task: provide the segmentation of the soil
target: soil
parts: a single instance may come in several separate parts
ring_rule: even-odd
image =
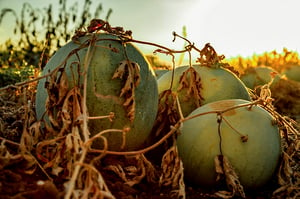
[[[6,167],[0,171],[0,198],[5,199],[13,198],[20,199],[41,199],[39,198],[48,199],[63,198],[65,194],[63,184],[65,179],[58,177],[53,178],[53,182],[46,178],[44,173],[37,168],[33,174],[27,174],[22,168],[22,160],[20,160]],[[100,169],[107,185],[112,194],[118,199],[134,199],[138,198],[149,199],[170,199],[174,198],[174,194],[172,194],[172,189],[168,188],[163,188],[158,185],[158,183],[150,183],[145,180],[138,184],[133,186],[128,185],[113,172]],[[203,190],[203,189],[190,186],[186,186],[186,199],[213,198],[220,198],[213,194],[218,189],[212,190]],[[248,199],[272,198],[272,192],[279,186],[274,182],[259,190],[251,191],[246,191],[246,195]],[[126,162],[123,158],[118,157],[118,159],[109,157],[109,164],[117,164],[121,161]]]
[[[66,194],[65,184],[70,178],[70,173],[57,171],[58,175],[54,175],[56,170],[51,170],[39,155],[38,149],[40,140],[36,139],[33,135],[29,133],[36,121],[33,106],[31,102],[34,101],[34,89],[29,86],[23,89],[9,88],[0,91],[0,103],[0,198],[5,199],[11,198],[18,199],[48,199],[63,198]],[[122,156],[108,155],[95,160],[96,155],[92,154],[88,154],[85,162],[90,163],[98,170],[97,175],[97,183],[103,184],[103,189],[110,193],[117,199],[129,199],[144,198],[142,199],[177,198],[180,188],[184,187],[184,194],[181,198],[193,199],[204,198],[243,198],[237,195],[230,196],[232,193],[224,183],[217,187],[207,190],[197,187],[193,187],[187,183],[181,184],[181,187],[168,185],[164,186],[159,183],[160,178],[163,172],[160,159],[165,152],[159,148],[144,154],[145,159],[138,159],[142,156]],[[290,178],[280,179],[275,175],[269,184],[259,190],[245,190],[246,198],[252,199],[273,198],[300,198],[299,181],[300,172],[299,163],[300,156],[298,152],[288,151],[292,149],[285,144],[283,148],[284,152],[293,158],[287,167],[289,170],[289,175],[281,175]],[[287,86],[291,93],[299,91],[300,87],[299,83],[293,82],[293,88],[289,82],[281,82],[280,86],[276,88],[277,92],[275,101],[279,110],[299,122],[300,110],[299,108],[300,96],[294,93],[290,98],[282,97],[288,94]],[[76,181],[77,190],[83,187],[86,191],[88,181]],[[292,140],[296,137],[290,136],[290,143],[297,145],[293,149],[299,148],[299,140]],[[60,164],[68,166],[68,159]],[[29,135],[28,139],[24,139],[24,132]],[[91,193],[98,190],[97,188],[92,188]],[[88,173],[83,175],[85,180],[87,179]],[[93,172],[90,177],[93,180],[95,176]],[[155,154],[160,158],[152,159]],[[283,143],[285,143],[286,136],[283,136]],[[277,173],[283,171],[279,167]],[[217,195],[216,192],[223,193],[223,195]],[[289,184],[282,185],[288,180]],[[277,91],[282,90],[282,95]],[[294,122],[296,126],[300,123]],[[102,178],[98,177],[100,172]],[[149,166],[149,161],[153,167]],[[228,192],[219,192],[223,190]],[[93,198],[91,194],[89,198]]]

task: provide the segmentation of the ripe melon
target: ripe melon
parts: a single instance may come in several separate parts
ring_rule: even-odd
[[[272,68],[270,67],[263,66],[259,66],[257,67],[249,67],[249,68],[245,70],[245,72],[240,78],[248,88],[254,89],[257,86],[263,85],[268,83],[272,80],[272,76],[277,75],[277,77],[279,73]]]
[[[241,99],[250,100],[250,96],[246,87],[243,83],[235,74],[228,70],[224,68],[220,67],[210,67],[198,65],[194,65],[192,66],[200,77],[200,82],[196,83],[201,86],[200,93],[203,98],[201,105],[211,102],[226,99]],[[188,97],[186,88],[179,90],[180,84],[180,79],[183,73],[189,69],[189,66],[182,66],[175,68],[172,88],[171,88],[173,92],[178,93],[179,100],[181,105],[183,115],[186,116],[198,107],[196,103],[196,99],[192,97]],[[159,94],[166,90],[170,88],[171,84],[172,77],[173,71],[171,70],[162,75],[158,80],[158,88]]]
[[[122,44],[121,40],[115,35],[103,33],[88,34],[79,38],[77,42],[71,41],[57,51],[47,64],[42,73],[43,76],[52,71],[61,64],[61,70],[65,71],[68,78],[69,90],[76,85],[80,88],[82,92],[84,73],[84,62],[87,55],[91,58],[87,73],[87,107],[89,116],[100,116],[109,115],[112,111],[115,115],[114,121],[103,119],[89,120],[88,125],[91,136],[96,134],[105,129],[122,129],[125,127],[130,127],[130,131],[126,135],[126,147],[122,150],[132,150],[140,147],[142,143],[146,140],[151,130],[156,117],[158,105],[158,89],[155,75],[142,53],[136,46],[131,43]],[[125,70],[123,78],[113,78],[113,76],[121,64],[128,64],[127,57],[131,63],[136,63],[135,67],[139,74],[139,82],[134,91],[133,99],[135,103],[133,117],[129,119],[128,112],[124,106],[125,100],[125,96],[120,95],[125,84],[126,76],[130,72]],[[45,85],[49,81],[44,78],[39,81],[37,89],[36,100],[36,109],[37,117],[40,119],[46,110],[46,101],[48,94]],[[121,133],[109,133],[105,135],[108,141],[109,150],[121,150],[122,137]],[[98,40],[89,47],[94,48],[94,50],[87,54],[89,46],[82,46],[94,37]],[[93,145],[101,149],[103,146],[102,141],[100,140]],[[66,65],[62,64],[66,60]],[[129,86],[135,87],[130,84]]]
[[[157,79],[158,79],[164,74],[169,71],[171,70],[163,69],[157,69],[155,70],[154,71]]]
[[[291,80],[300,82],[300,65],[289,65],[291,66],[287,66],[284,70],[283,73],[287,78]]]
[[[177,144],[180,157],[182,158],[186,180],[195,186],[211,187],[215,185],[217,174],[215,170],[214,158],[221,154],[227,157],[238,175],[241,183],[246,189],[252,189],[260,187],[266,184],[273,176],[280,158],[281,152],[281,139],[278,128],[271,114],[259,106],[246,106],[233,109],[222,114],[223,118],[220,127],[220,135],[218,129],[218,118],[216,113],[208,113],[185,121],[182,126],[181,133],[178,137]],[[212,111],[221,111],[231,107],[248,103],[250,101],[238,99],[228,99],[209,103],[193,111],[188,117],[195,116],[195,115]]]

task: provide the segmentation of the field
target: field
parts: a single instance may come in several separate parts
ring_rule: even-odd
[[[79,78],[71,81],[67,76],[67,64],[55,63],[51,72],[46,70],[55,47],[62,48],[62,44],[48,44],[47,48],[37,45],[34,52],[29,46],[36,45],[31,39],[20,41],[24,48],[15,49],[12,43],[7,42],[6,49],[1,51],[2,55],[0,70],[0,198],[119,198],[123,199],[144,198],[254,198],[300,198],[300,192],[300,84],[300,58],[298,53],[285,49],[281,52],[272,51],[246,58],[240,57],[225,59],[224,55],[219,55],[209,43],[202,48],[197,48],[187,39],[175,33],[174,37],[185,40],[186,44],[182,50],[173,50],[150,41],[139,41],[132,38],[130,31],[126,31],[119,27],[112,27],[104,20],[95,20],[84,29],[78,29],[75,34],[66,36],[67,41],[71,40],[80,46],[63,55],[62,61],[68,60],[70,56],[80,57],[79,49],[87,49],[87,58],[83,60],[83,66],[88,68],[93,54],[88,51],[99,45],[101,49],[109,49],[113,54],[133,43],[157,47],[156,52],[173,56],[182,54],[189,55],[192,50],[199,53],[197,60],[189,59],[190,63],[197,63],[210,69],[224,69],[248,85],[247,91],[251,99],[248,107],[259,106],[266,110],[274,119],[274,123],[278,124],[281,143],[281,152],[279,162],[271,179],[263,186],[254,190],[243,189],[238,176],[233,168],[225,164],[215,166],[220,178],[218,185],[206,188],[188,183],[184,176],[184,166],[178,152],[176,140],[180,133],[183,122],[189,120],[188,116],[183,116],[179,100],[172,91],[159,95],[158,113],[151,131],[151,138],[138,148],[127,150],[113,150],[109,147],[116,144],[102,135],[119,133],[121,140],[120,148],[131,141],[125,138],[130,129],[126,126],[117,129],[111,128],[100,129],[99,133],[90,135],[92,119],[114,121],[116,109],[112,109],[108,115],[89,116],[93,109],[87,110],[90,94],[99,94],[94,90],[87,95],[89,85],[86,72],[78,70],[73,70],[73,75]],[[122,107],[127,115],[123,117],[132,122],[137,111],[135,98],[138,94],[136,88],[142,80],[142,73],[137,63],[129,59],[125,52],[126,62],[122,62],[110,79],[117,80],[122,83],[121,94],[114,97],[125,101]],[[198,100],[197,108],[205,99],[202,95],[204,78],[190,66],[192,73],[180,76],[181,86],[192,93],[190,97]],[[175,60],[161,60],[157,55],[145,55],[153,71],[166,70],[171,71],[177,67]],[[47,96],[44,104],[47,111],[40,115],[37,114],[38,81],[46,81],[43,88]],[[96,43],[104,40],[121,43],[121,48],[117,49],[109,44],[106,48]],[[99,39],[97,35],[99,32],[113,35],[113,38]],[[92,143],[100,140],[105,144],[94,148]],[[219,123],[225,120],[224,114],[218,111]],[[257,69],[261,67],[267,68],[267,72],[261,74]],[[87,41],[81,42],[87,35],[91,35]],[[80,66],[79,62],[73,61],[74,67]],[[247,136],[243,136],[243,142],[247,142]],[[229,110],[240,108],[233,106]],[[54,38],[59,37],[52,32]],[[222,159],[223,164],[227,159]]]

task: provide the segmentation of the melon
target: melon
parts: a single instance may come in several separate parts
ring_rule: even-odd
[[[132,150],[140,148],[150,133],[156,117],[158,106],[158,91],[156,78],[154,72],[149,65],[143,54],[136,46],[131,43],[124,44],[118,36],[106,33],[95,33],[85,35],[79,38],[77,42],[71,41],[57,51],[47,64],[43,70],[42,75],[45,75],[61,65],[61,71],[65,71],[68,81],[68,90],[70,90],[75,86],[79,87],[82,95],[84,64],[87,55],[90,59],[87,74],[87,97],[86,104],[89,117],[103,116],[108,115],[113,112],[115,117],[112,121],[105,119],[88,120],[89,130],[92,136],[106,129],[121,129],[129,127],[130,131],[126,135],[126,145],[122,150]],[[128,85],[134,87],[133,100],[130,102],[134,109],[130,118],[128,111],[124,105],[128,96],[121,95],[122,89],[126,83],[126,76],[130,72],[125,70],[124,74],[119,78],[113,77],[122,64],[129,64],[129,62],[135,65],[136,75],[139,75],[139,82],[136,87],[130,84]],[[49,97],[45,85],[50,80],[45,78],[39,81],[36,96],[36,109],[37,117],[41,118],[46,110],[46,101]],[[108,141],[108,150],[121,150],[122,141],[122,133],[107,133],[105,135]],[[94,146],[98,148],[104,147],[101,139],[95,141]],[[83,45],[96,37],[96,41],[88,45]],[[88,53],[89,46],[94,49]],[[45,117],[47,121],[47,112]]]
[[[245,72],[240,78],[248,88],[254,89],[255,87],[263,85],[269,83],[276,74],[277,77],[279,73],[272,68],[271,67],[263,66],[260,66],[256,67],[250,67],[245,70]]]
[[[292,65],[288,66],[283,70],[283,74],[289,79],[291,80],[300,82],[300,65]]]
[[[193,69],[197,72],[200,77],[200,81],[195,84],[202,87],[199,92],[202,98],[201,105],[211,102],[226,99],[241,99],[250,100],[250,96],[246,87],[242,81],[233,73],[225,68],[219,67],[210,67],[198,65],[192,65]],[[183,115],[186,116],[198,107],[196,99],[192,97],[188,97],[186,88],[180,89],[180,79],[184,72],[185,72],[191,67],[187,66],[181,66],[175,68],[173,81],[171,81],[173,72],[172,70],[167,72],[161,76],[158,80],[158,92],[160,93],[171,88],[172,91],[178,94],[179,99]],[[171,86],[171,82],[173,82],[172,88]]]
[[[169,71],[171,70],[165,69],[157,69],[155,70],[154,71],[157,79],[158,79],[164,74]]]
[[[177,143],[179,154],[183,162],[185,179],[194,186],[211,187],[216,185],[217,172],[215,171],[214,158],[219,155],[226,156],[236,172],[243,187],[247,189],[253,189],[261,187],[271,180],[278,165],[281,153],[281,138],[279,132],[279,128],[274,120],[273,116],[259,105],[247,106],[251,101],[239,99],[229,99],[209,103],[198,108],[191,113],[188,117],[194,117],[183,122],[181,133],[178,137]],[[214,111],[221,111],[236,106],[241,106],[246,104],[246,106],[232,109],[221,114],[223,118],[219,126],[217,113]]]

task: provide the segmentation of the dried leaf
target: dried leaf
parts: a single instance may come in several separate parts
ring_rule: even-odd
[[[68,152],[72,151],[72,152],[74,155],[79,153],[81,148],[81,146],[80,148],[82,142],[81,141],[80,136],[78,130],[78,128],[74,127],[72,128],[74,129],[70,135],[69,133],[66,137],[65,143],[66,145],[66,152]],[[74,132],[75,132],[77,133],[72,133]]]
[[[59,77],[57,85],[58,93],[58,97],[57,104],[60,104],[61,100],[62,102],[67,93],[69,89],[68,77],[67,76],[65,71],[64,69],[61,73],[60,77]]]
[[[187,89],[186,93],[185,100],[188,100],[192,98],[195,102],[196,107],[200,107],[202,104],[202,102],[204,99],[201,95],[202,86],[201,81],[201,79],[198,73],[193,67],[189,67],[181,76],[179,82],[178,92],[184,89]]]
[[[217,174],[217,178],[216,181],[220,181],[224,174],[222,162],[220,161],[219,156],[216,156],[214,159],[215,166],[215,170]]]
[[[121,62],[119,66],[115,71],[112,78],[113,79],[119,78],[120,79],[125,79],[125,84],[124,84],[122,89],[121,90],[120,97],[124,97],[125,98],[125,102],[123,104],[127,111],[127,116],[129,117],[130,121],[133,121],[135,116],[135,88],[139,85],[140,81],[140,67],[137,63],[129,61],[130,60],[125,60]]]
[[[45,84],[45,87],[47,91],[48,95],[48,104],[46,104],[46,107],[52,107],[56,105],[58,100],[57,101],[58,88],[57,83],[57,79],[58,71],[54,72],[50,75]]]
[[[184,181],[184,177],[183,172],[184,174],[184,169],[182,161],[180,161],[179,170],[178,168],[177,178],[174,182],[178,180],[178,183],[173,184],[173,187],[178,187],[178,189],[170,191],[172,192],[172,196],[175,198],[185,199],[186,198],[185,185]]]
[[[21,154],[13,155],[8,151],[6,145],[5,146],[5,141],[2,141],[0,145],[0,170],[1,170],[5,167],[20,161],[22,159],[22,155]]]
[[[31,151],[33,147],[33,141],[31,136],[25,127],[24,127],[21,138],[20,143],[20,147],[19,147],[22,154],[26,153],[26,151]]]
[[[7,149],[6,144],[5,146],[5,141],[2,141],[0,145],[0,170],[4,169],[5,167],[8,168],[12,165],[17,166],[17,167],[20,173],[21,172],[30,175],[34,173],[35,172],[37,167],[36,160],[32,155],[25,152],[16,154],[16,155],[11,154]]]
[[[153,128],[155,132],[155,136],[159,136],[162,132],[167,132],[170,130],[170,126],[174,125],[178,122],[180,118],[180,114],[178,108],[176,100],[176,93],[175,93],[170,90],[164,90],[159,96],[159,104],[157,117]]]
[[[125,73],[127,69],[126,70],[127,61],[123,61],[118,65],[120,66],[116,69],[114,74],[113,75],[112,79],[118,78],[122,79],[124,74],[125,74]]]
[[[127,167],[125,168],[130,176],[131,174],[132,176],[132,178],[126,182],[124,183],[132,187],[133,186],[140,183],[142,180],[146,175],[146,170],[144,166],[139,164],[138,166],[137,164],[138,168],[132,167]]]
[[[51,173],[56,176],[59,176],[60,174],[64,169],[63,168],[59,166],[56,166],[51,168]]]
[[[35,158],[30,154],[25,154],[23,155],[22,156],[23,160],[21,165],[19,165],[20,171],[25,173],[29,175],[33,174],[36,170],[37,166],[36,162],[37,163]]]
[[[52,73],[45,83],[45,87],[47,91],[48,95],[46,101],[46,113],[48,117],[49,120],[54,127],[59,128],[61,127],[60,121],[57,114],[60,114],[58,113],[59,111],[57,110],[61,110],[61,105],[65,100],[65,98],[69,90],[69,87],[68,78],[64,69],[63,68],[61,69],[56,71]]]
[[[140,154],[135,156],[136,161],[136,165],[130,165],[123,168],[120,164],[114,165],[110,165],[106,167],[106,170],[108,170],[112,171],[120,177],[125,183],[126,184],[132,187],[133,186],[140,183],[146,176],[148,182],[156,182],[156,172],[152,164],[146,158],[143,154]]]
[[[165,186],[165,187],[169,186],[173,189],[172,192],[178,196],[175,197],[180,198],[185,198],[185,186],[183,178],[184,175],[183,170],[183,165],[181,160],[180,160],[176,144],[175,144],[163,155],[162,160],[161,166],[162,170],[162,173],[159,180],[159,185],[161,186]]]
[[[217,178],[220,179],[220,175],[224,175],[226,182],[227,186],[230,190],[232,192],[224,191],[219,191],[215,193],[217,196],[221,196],[225,198],[231,198],[235,196],[241,196],[242,198],[246,198],[245,193],[243,187],[240,183],[238,176],[231,164],[226,156],[221,155],[217,155],[219,156],[215,157],[215,161],[216,165],[215,166],[218,176]]]
[[[109,165],[106,167],[104,168],[107,170],[109,170],[113,172],[117,175],[125,182],[127,182],[128,181],[126,175],[125,171],[123,169],[120,164],[116,164],[118,165]]]
[[[227,186],[232,190],[234,194],[237,194],[244,198],[246,197],[244,191],[243,187],[240,183],[237,175],[234,169],[229,161],[226,156],[223,156],[223,166],[226,179]]]
[[[133,167],[131,166],[125,168],[129,176],[132,176],[131,181],[126,182],[125,184],[127,184],[130,186],[134,186],[132,185],[138,184],[146,177],[148,182],[156,182],[156,172],[153,166],[150,161],[149,162],[143,154],[140,154],[135,157],[137,160],[137,165]]]
[[[281,193],[282,192],[286,192],[286,191],[290,186],[290,184],[285,185],[281,186],[274,191],[273,190],[273,195],[277,195]]]
[[[65,148],[66,148],[65,143],[65,136],[61,137],[58,137],[50,140],[46,140],[39,142],[36,148],[36,150],[37,158],[46,163],[43,166],[44,169],[51,168],[52,174],[57,175],[58,175],[58,171],[62,171],[60,168],[68,169],[64,166],[66,165],[61,166],[60,164],[66,164],[66,160],[70,161],[74,161],[74,159],[69,158],[67,155]]]
[[[214,193],[214,195],[223,199],[229,199],[234,197],[234,195],[231,191],[219,190],[221,191],[216,191],[218,192]]]
[[[218,55],[213,47],[208,43],[207,43],[203,49],[201,49],[200,53],[200,57],[198,58],[196,62],[199,62],[201,65],[211,67],[219,67],[217,66],[221,63],[219,62],[225,58],[225,56],[224,55],[218,56]]]
[[[265,103],[270,104],[273,102],[273,99],[271,95],[272,95],[269,85],[270,84],[266,84],[262,86],[261,85],[260,96],[259,96]]]
[[[100,198],[115,199],[115,198],[111,193],[108,188],[101,174],[95,167],[90,164],[83,163],[78,175],[76,179],[75,187],[71,190],[72,198],[88,199],[91,198]],[[70,187],[70,183],[72,183],[72,181],[71,180],[64,183],[65,188],[67,192],[69,191]]]
[[[46,113],[50,122],[53,127],[59,128],[60,126],[60,124],[58,120],[57,122],[57,117],[55,113],[58,111],[55,110],[54,103],[53,105],[50,101],[50,99],[51,101],[50,96],[48,96],[45,103],[46,105]]]
[[[278,174],[277,173],[278,179],[278,183],[282,186],[284,186],[291,183],[293,171],[290,165],[290,159],[291,159],[287,153],[285,152],[283,152],[282,155],[282,159]]]
[[[146,175],[147,173],[146,177],[148,182],[153,182],[153,183],[157,182],[157,172],[152,163],[148,160],[147,159],[144,155],[145,154],[141,154],[140,157],[142,161],[144,166],[146,169]]]
[[[35,122],[30,126],[29,131],[30,134],[32,138],[32,142],[34,146],[35,145],[39,142],[41,134],[41,121],[37,121]]]
[[[64,135],[62,134],[65,132],[70,132],[71,124],[79,118],[82,113],[81,107],[80,104],[81,100],[81,96],[80,91],[78,87],[73,87],[67,94],[67,95],[64,100],[61,110],[57,115],[60,117],[61,117],[62,125],[60,132],[60,134]]]

